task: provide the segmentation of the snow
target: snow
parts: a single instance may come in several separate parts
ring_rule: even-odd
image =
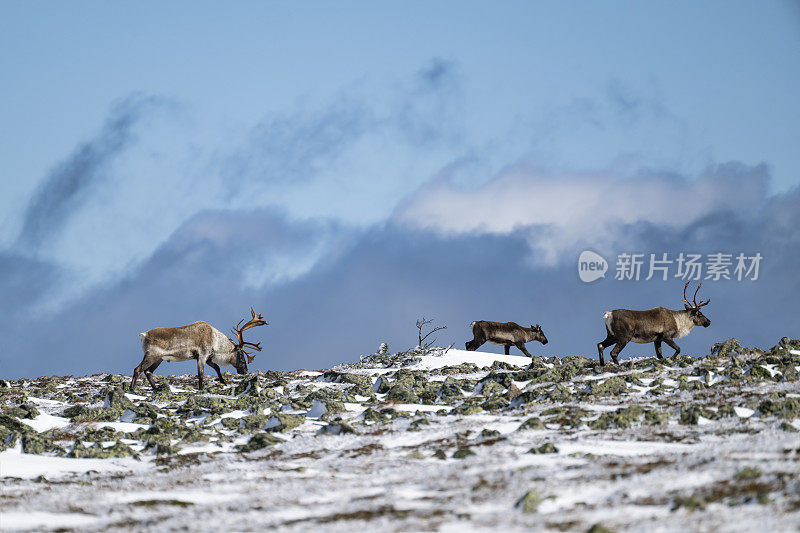
[[[177,500],[183,502],[188,502],[198,504],[203,504],[208,502],[210,496],[207,491],[193,490],[175,490],[171,491],[135,491],[112,495],[107,498],[110,503],[131,503],[139,501],[162,501]],[[223,502],[236,500],[245,497],[245,495],[237,492],[233,492],[229,490],[224,490],[225,487],[221,487],[213,493],[213,499],[218,502]],[[235,485],[227,488],[235,488]]]
[[[20,419],[20,421],[29,426],[38,432],[42,432],[57,428],[63,428],[70,425],[71,423],[70,419],[50,415],[48,414],[42,413],[33,419]]]
[[[0,530],[18,530],[23,531],[37,529],[49,529],[56,528],[60,529],[73,528],[79,528],[96,524],[100,519],[96,516],[78,513],[59,513],[39,511],[10,512],[4,511],[0,516]]]
[[[453,409],[453,407],[445,405],[437,405],[415,404],[393,404],[391,407],[396,410],[413,413],[418,411],[423,412],[436,412],[440,410],[444,410],[449,411]]]
[[[44,474],[48,479],[69,474],[82,473],[92,470],[98,472],[112,472],[144,470],[149,468],[147,464],[131,458],[94,459],[84,458],[77,459],[73,458],[52,457],[43,455],[34,455],[22,453],[18,443],[17,447],[0,452],[0,478],[33,478]]]
[[[796,433],[777,428],[782,421],[739,406],[757,404],[763,398],[797,396],[796,383],[759,376],[760,383],[744,386],[727,379],[711,391],[705,388],[659,391],[649,396],[633,392],[653,389],[636,386],[617,396],[585,393],[593,379],[627,374],[605,370],[599,377],[591,370],[558,384],[576,392],[574,399],[565,403],[551,401],[544,395],[497,410],[487,407],[479,413],[452,415],[453,408],[487,401],[466,392],[458,397],[419,396],[426,404],[385,402],[385,393],[369,399],[359,395],[337,415],[356,432],[318,436],[325,402],[313,402],[309,409],[292,410],[309,386],[346,391],[348,384],[315,381],[322,373],[303,371],[285,373],[284,410],[306,414],[306,421],[295,429],[271,433],[282,441],[261,450],[242,453],[236,447],[247,443],[254,432],[200,426],[210,441],[184,442],[170,434],[179,451],[157,457],[151,449],[137,459],[72,459],[20,453],[20,444],[0,454],[0,472],[3,494],[0,529],[47,529],[59,527],[90,532],[110,529],[213,530],[349,531],[360,527],[390,531],[509,531],[554,530],[587,531],[595,522],[617,531],[799,530],[800,511],[792,509],[798,500],[792,484],[768,490],[770,502],[762,505],[736,495],[708,503],[706,509],[673,509],[677,498],[705,492],[719,482],[745,486],[735,475],[745,467],[756,467],[764,473],[759,482],[770,484],[800,472]],[[541,413],[556,406],[585,410],[584,422],[633,404],[669,415],[666,425],[650,426],[644,418],[629,428],[578,428]],[[526,368],[528,357],[450,350],[444,356],[424,356],[412,369],[425,370],[471,362],[484,369],[498,360]],[[722,366],[707,375],[690,365],[634,370],[648,387],[658,381],[674,387],[694,373],[713,383],[728,371]],[[680,406],[692,404],[713,411],[730,404],[737,416],[712,420],[701,417],[696,425],[679,424]],[[126,422],[72,424],[69,430],[88,446],[95,446],[85,429],[106,426],[125,431],[147,426]],[[513,504],[531,489],[543,498],[536,513],[523,513]],[[462,374],[423,375],[430,382],[453,377],[477,383],[489,373],[490,369]],[[48,414],[23,422],[37,429],[70,422]],[[161,414],[187,426],[207,420],[205,415],[188,418],[171,407]],[[519,389],[553,390],[554,384],[513,380]],[[534,416],[546,421],[548,429],[521,429],[521,423]],[[378,375],[399,370],[362,368],[352,370],[375,381]],[[363,423],[365,408],[384,412],[383,421]],[[88,377],[80,382],[104,394],[109,384]],[[173,382],[191,392],[195,376],[170,377]],[[238,409],[210,417],[241,418],[253,409]],[[545,444],[554,444],[557,453],[527,453]],[[123,438],[136,451],[143,450],[144,439]],[[456,450],[466,448],[475,454],[459,459]],[[234,378],[227,391],[248,378]],[[800,419],[785,422],[798,429]],[[163,504],[136,505],[146,500]]]
[[[559,450],[559,454],[587,453],[595,455],[611,455],[626,456],[649,455],[659,453],[689,452],[693,447],[687,444],[649,441],[623,441],[586,439],[582,441],[556,442],[556,446]]]
[[[133,432],[139,429],[146,429],[150,427],[149,425],[145,424],[141,424],[129,422],[91,422],[90,425],[97,428],[101,428],[106,427],[122,432]]]
[[[456,366],[465,363],[473,363],[480,368],[491,366],[496,361],[510,364],[524,368],[528,366],[531,362],[531,358],[524,356],[503,355],[477,351],[470,351],[454,349],[450,349],[440,356],[422,356],[419,362],[406,368],[413,370],[429,370],[441,368],[449,366]]]
[[[758,365],[765,369],[769,372],[771,377],[774,377],[776,374],[780,374],[780,371],[776,370],[776,365],[772,364],[769,364],[765,365]]]

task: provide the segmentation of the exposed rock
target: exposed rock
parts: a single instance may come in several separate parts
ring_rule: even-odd
[[[471,455],[476,455],[473,451],[468,448],[459,448],[454,452],[453,457],[454,458],[458,459],[462,459]]]
[[[269,431],[278,431],[283,432],[288,431],[302,424],[305,420],[305,414],[278,413],[278,414],[272,416],[267,423],[266,429]]]
[[[519,509],[525,513],[529,513],[536,512],[537,509],[542,500],[542,499],[535,491],[531,490],[527,492],[516,502],[515,507]]]
[[[615,376],[600,382],[600,380],[593,381],[590,386],[590,394],[598,396],[616,396],[624,393],[627,389],[627,385],[623,377]]]
[[[394,401],[404,403],[419,403],[420,399],[407,382],[398,382],[390,388],[387,394],[386,399],[390,401]]]
[[[538,447],[532,448],[526,453],[537,454],[541,454],[558,453],[558,448],[550,442],[547,442]]]
[[[248,442],[248,443],[240,447],[240,450],[244,452],[250,452],[284,442],[279,438],[267,433],[256,433]]]
[[[519,426],[518,430],[539,430],[546,429],[544,424],[540,418],[537,417],[533,417],[526,420]]]

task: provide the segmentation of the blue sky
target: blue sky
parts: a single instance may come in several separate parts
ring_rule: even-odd
[[[588,247],[611,257],[620,252],[763,252],[765,269],[757,283],[707,282],[713,327],[684,339],[685,348],[702,355],[712,341],[737,335],[752,344],[770,344],[796,327],[789,317],[800,294],[795,268],[800,255],[797,232],[800,173],[800,6],[792,2],[562,3],[558,2],[282,3],[7,3],[0,22],[0,220],[1,328],[9,339],[36,323],[38,343],[7,343],[0,354],[0,372],[8,376],[130,370],[140,357],[136,334],[151,327],[206,319],[225,331],[254,303],[271,323],[257,365],[263,368],[316,367],[354,358],[387,339],[394,349],[409,347],[415,317],[425,314],[449,325],[441,341],[464,343],[469,320],[482,319],[542,323],[552,343],[538,351],[548,355],[593,354],[605,308],[680,306],[681,281],[580,284],[574,271],[577,254]],[[649,353],[650,347],[636,346],[625,351]],[[172,364],[165,372],[191,371]]]

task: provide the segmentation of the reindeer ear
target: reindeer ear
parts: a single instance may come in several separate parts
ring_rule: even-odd
[[[690,305],[684,304],[685,308],[685,310],[686,310],[688,311],[689,310],[693,308],[689,306]]]

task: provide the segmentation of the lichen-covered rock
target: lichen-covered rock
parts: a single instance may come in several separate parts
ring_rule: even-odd
[[[542,499],[535,491],[531,490],[523,495],[515,504],[515,507],[519,509],[525,513],[531,513],[536,512],[540,503],[541,503]]]
[[[232,417],[227,417],[221,419],[219,423],[223,426],[223,428],[231,430],[232,429],[238,429],[242,424],[241,419]]]
[[[100,458],[123,457],[136,456],[135,452],[127,445],[117,440],[113,446],[105,447],[99,444],[87,447],[79,440],[78,440],[68,454],[68,457],[77,458]]]
[[[466,416],[471,415],[482,412],[484,410],[481,406],[473,404],[465,404],[454,408],[453,413]]]
[[[252,415],[246,415],[241,418],[241,427],[246,430],[258,430],[264,428],[267,424],[272,416],[268,415],[262,415],[254,414]],[[239,427],[240,423],[238,419],[235,427]]]
[[[267,423],[266,431],[275,431],[286,432],[302,424],[305,420],[305,414],[279,413],[270,417]]]
[[[665,412],[652,409],[646,409],[644,417],[644,421],[645,425],[664,425],[668,423],[669,418],[669,414]]]
[[[145,450],[154,450],[157,455],[172,455],[179,452],[180,448],[171,444],[171,438],[165,435],[152,435],[147,441],[145,445]]]
[[[160,409],[153,405],[145,402],[141,402],[136,405],[132,409],[137,416],[131,421],[138,423],[148,424],[152,423],[163,413]]]
[[[545,425],[539,417],[533,417],[526,420],[519,426],[518,430],[539,430],[546,429]]]
[[[459,384],[459,382],[449,375],[441,385],[438,391],[439,395],[444,398],[449,398],[461,396],[462,394]]]
[[[363,418],[365,422],[375,422],[375,423],[387,421],[390,418],[385,415],[376,411],[370,407],[363,412]]]
[[[459,365],[449,366],[438,369],[431,372],[433,374],[471,374],[476,373],[480,370],[476,364],[472,363],[463,363]]]
[[[719,343],[713,344],[710,353],[716,358],[722,358],[727,357],[730,355],[736,355],[744,353],[747,350],[740,345],[739,341],[735,337]]]
[[[438,392],[440,386],[438,383],[434,382],[417,381],[414,385],[412,390],[417,396],[420,402],[426,404],[433,404],[439,399]]]
[[[495,396],[490,398],[481,404],[481,407],[486,411],[495,411],[506,408],[510,404],[509,400],[502,396]]]
[[[766,400],[761,402],[758,406],[758,410],[761,412],[762,416],[772,416],[783,419],[790,419],[800,417],[800,398],[795,397],[791,397],[784,400]]]
[[[460,459],[466,458],[467,457],[471,455],[476,455],[473,451],[468,448],[458,448],[453,454],[453,458]]]
[[[4,427],[8,430],[13,432],[22,434],[31,432],[33,431],[31,427],[21,422],[16,418],[7,414],[0,414],[0,427]]]
[[[590,386],[590,394],[597,396],[617,396],[623,393],[627,390],[627,385],[624,379],[618,376],[615,376],[602,381],[598,380],[592,382]]]
[[[114,421],[117,421],[123,414],[124,410],[112,407],[97,407],[93,408],[89,407],[75,406],[78,407],[77,414],[71,417],[72,422]],[[63,413],[66,415],[70,408]]]
[[[634,424],[638,422],[644,411],[640,406],[629,406],[631,407],[621,408],[613,412],[602,413],[598,419],[588,422],[589,427],[593,429],[607,429],[612,427],[619,429],[629,428]]]
[[[564,406],[562,407],[556,407],[543,411],[541,415],[545,416],[552,415],[552,418],[547,419],[549,424],[551,422],[560,424],[561,426],[568,427],[575,429],[581,427],[584,423],[583,418],[590,416],[592,414],[584,409],[574,406]]]
[[[398,382],[391,387],[387,393],[386,400],[404,403],[419,403],[420,399],[407,382]]]
[[[358,432],[350,425],[340,420],[339,421],[330,423],[328,425],[321,427],[317,434],[324,435],[354,434]]]
[[[238,383],[234,390],[234,395],[239,396],[245,394],[252,396],[259,396],[262,387],[258,376],[253,375],[247,377]]]
[[[568,403],[574,400],[575,396],[565,385],[559,383],[555,385],[545,393],[545,397],[549,400],[553,402],[560,403]]]
[[[256,433],[248,442],[248,443],[240,447],[240,450],[244,452],[251,452],[283,442],[280,438],[268,433]]]
[[[33,419],[37,417],[40,413],[38,409],[34,406],[27,403],[23,403],[16,406],[3,409],[3,413],[12,417],[28,419]]]
[[[543,454],[558,453],[558,449],[553,443],[547,442],[540,446],[529,449],[527,453],[536,454]]]
[[[687,406],[682,406],[680,412],[679,419],[679,423],[683,425],[697,425],[699,421],[699,417],[701,416],[707,419],[714,419],[718,417],[714,412],[697,406],[689,405]]]
[[[59,446],[53,443],[43,435],[33,432],[22,434],[22,452],[28,454],[34,454],[53,453],[57,455],[65,455],[65,450]]]
[[[376,393],[383,394],[389,391],[390,385],[388,378],[383,376],[379,376],[376,381],[373,385],[373,389]]]
[[[10,430],[4,426],[0,426],[0,451],[3,451],[14,446],[16,443],[18,437],[18,433]]]
[[[173,402],[179,402],[192,396],[196,393],[190,392],[183,392],[173,393],[168,382],[162,382],[157,384],[156,389],[152,391],[150,396],[146,398],[146,401],[152,403],[158,403],[167,404]],[[149,390],[149,383],[147,386]]]
[[[490,379],[485,381],[484,381],[481,389],[480,394],[484,396],[492,396],[501,394],[505,391],[505,387],[496,381]]]
[[[234,409],[235,403],[233,400],[197,395],[188,398],[177,410],[178,414],[192,415],[199,416],[205,414],[222,414],[230,411]]]
[[[107,391],[105,398],[105,406],[122,411],[129,409],[133,410],[135,407],[132,401],[126,397],[124,392],[120,387],[116,387]]]

